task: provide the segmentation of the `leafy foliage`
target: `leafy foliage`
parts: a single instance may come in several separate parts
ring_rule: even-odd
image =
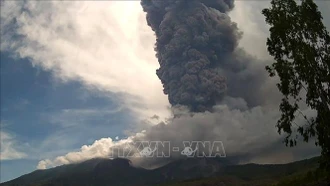
[[[294,0],[271,0],[271,7],[262,11],[267,23],[271,26],[270,31],[270,36],[267,40],[267,44],[270,55],[274,57],[275,61],[271,66],[267,66],[266,69],[271,77],[278,75],[281,81],[277,85],[279,90],[283,95],[282,101],[279,107],[282,114],[277,123],[278,133],[284,132],[288,134],[285,140],[286,145],[295,146],[297,141],[297,136],[292,137],[293,129],[296,129],[306,142],[312,137],[317,136],[316,145],[320,145],[322,149],[323,166],[330,171],[330,70],[330,37],[328,32],[322,22],[322,16],[313,0],[302,0],[300,5]],[[300,109],[303,102],[309,107],[317,112],[315,117],[308,117]],[[295,119],[302,116],[306,122],[305,126],[300,126],[295,123]]]

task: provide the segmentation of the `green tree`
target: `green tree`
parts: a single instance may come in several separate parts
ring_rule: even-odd
[[[299,135],[292,135],[295,129],[301,135],[306,142],[310,139],[315,136],[316,140],[315,144],[320,146],[322,150],[321,155],[321,166],[330,171],[330,72],[330,38],[329,33],[322,22],[323,18],[316,4],[311,0],[303,0],[298,3],[294,0],[271,0],[271,7],[263,10],[262,13],[265,17],[267,22],[270,26],[270,35],[267,41],[268,51],[275,61],[272,65],[265,67],[271,77],[278,76],[280,81],[277,86],[283,97],[279,107],[281,112],[281,116],[277,123],[278,133],[284,132],[288,135],[285,139],[286,145],[295,146]],[[316,111],[315,117],[308,117],[301,110],[301,103],[304,103],[312,109]],[[303,117],[306,123],[301,127],[294,122],[297,117]]]

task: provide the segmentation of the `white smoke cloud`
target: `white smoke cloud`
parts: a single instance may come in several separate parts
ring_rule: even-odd
[[[39,162],[37,166],[38,169],[44,169],[48,167],[51,167],[66,164],[78,162],[94,158],[105,158],[109,157],[110,152],[110,148],[109,147],[113,146],[115,143],[111,138],[103,138],[98,140],[97,140],[91,145],[85,145],[81,147],[80,151],[76,152],[72,152],[65,155],[66,156],[61,156],[57,157],[53,160],[46,159]],[[124,141],[126,140],[122,141],[122,142],[126,142],[128,140]],[[116,143],[120,143],[121,142],[116,142]]]

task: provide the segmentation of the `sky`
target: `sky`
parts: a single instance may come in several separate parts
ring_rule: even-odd
[[[138,1],[45,1],[41,2],[35,1],[22,2],[16,1],[3,1],[1,5],[1,137],[0,175],[1,182],[7,181],[35,170],[83,160],[94,157],[105,157],[108,153],[109,147],[117,141],[131,136],[170,117],[169,103],[162,90],[162,85],[155,72],[159,66],[154,51],[155,36],[146,23],[145,16]],[[232,19],[244,33],[239,46],[258,59],[267,60],[271,59],[266,50],[265,42],[268,34],[268,28],[260,12],[265,7],[269,6],[269,1],[235,1],[236,7],[230,14]],[[325,18],[330,11],[330,2],[318,1]],[[244,120],[247,113],[230,113],[240,121]],[[325,24],[330,28],[330,20],[325,19]],[[264,113],[255,109],[249,112]],[[264,130],[274,130],[274,125]],[[274,142],[279,139],[274,136]],[[255,119],[251,115],[250,120]]]

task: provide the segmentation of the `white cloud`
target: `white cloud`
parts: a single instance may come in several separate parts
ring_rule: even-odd
[[[27,155],[23,152],[22,152],[18,149],[19,145],[14,136],[6,132],[4,132],[2,128],[0,132],[0,139],[1,143],[0,150],[1,148],[0,155],[0,159],[1,161],[6,160],[20,159],[26,157]]]
[[[267,7],[271,3],[268,1],[235,1],[235,7],[233,11],[229,14],[233,21],[237,23],[240,30],[243,31],[243,37],[240,42],[239,45],[245,49],[249,53],[261,59],[271,59],[267,51],[266,44],[266,39],[268,35],[268,28],[261,13],[262,9]],[[250,44],[253,43],[253,45]]]
[[[126,107],[137,113],[137,117],[142,118],[150,117],[156,113],[163,118],[169,115],[167,108],[169,104],[166,97],[162,91],[162,85],[155,72],[159,65],[153,51],[155,39],[151,30],[146,23],[144,14],[138,1],[99,1],[95,2],[53,1],[31,1],[24,3],[6,0],[2,5],[1,17],[3,21],[1,27],[6,29],[1,32],[4,42],[1,43],[1,49],[12,51],[22,58],[30,58],[33,64],[54,72],[56,77],[64,81],[77,80],[83,82],[87,87],[105,92],[109,91],[124,95],[119,101]],[[12,25],[10,21],[15,17],[18,27],[15,33],[7,30]],[[23,6],[27,10],[22,13],[18,10]],[[18,34],[23,37],[16,37],[12,34]]]
[[[256,56],[262,59],[273,59],[269,54],[267,50],[266,43],[267,38],[269,35],[269,26],[266,24],[264,15],[261,13],[263,9],[271,6],[270,1],[262,1],[254,0],[247,1],[241,0],[242,1],[235,0],[235,9],[230,13],[230,17],[231,17],[233,21],[237,23],[240,30],[244,32],[243,38],[240,42],[240,46],[242,46],[245,50],[251,54]],[[330,18],[329,14],[330,6],[330,1],[315,1],[319,8],[323,16],[323,21],[326,26],[330,29]]]

